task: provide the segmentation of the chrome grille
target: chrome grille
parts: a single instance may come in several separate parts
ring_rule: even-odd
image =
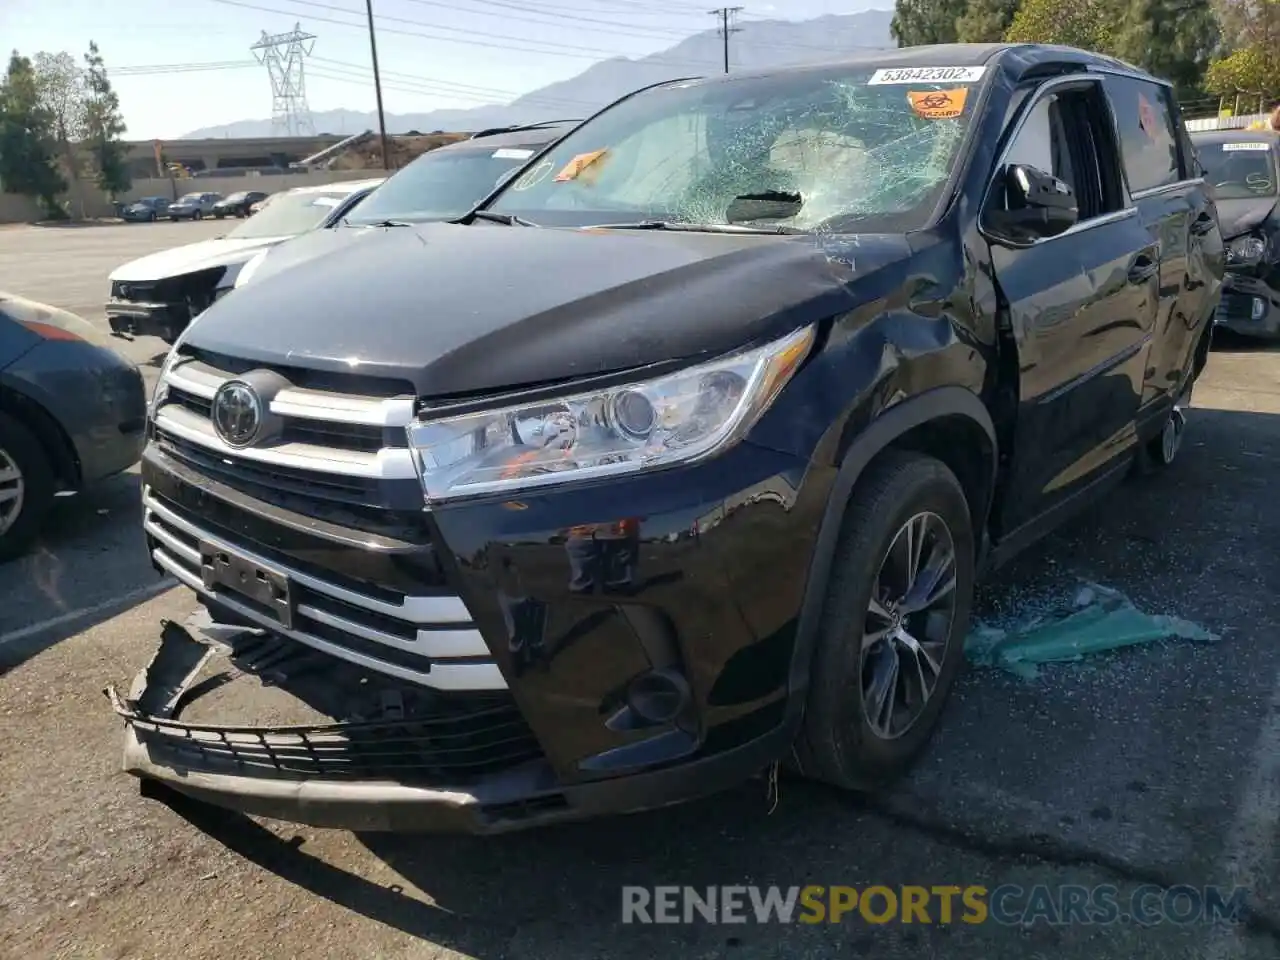
[[[441,690],[502,690],[507,686],[464,602],[455,595],[432,594],[406,597],[397,603],[337,584],[273,558],[262,557],[253,546],[204,527],[196,517],[144,487],[144,526],[155,562],[192,589],[266,629],[371,670]],[[286,629],[275,616],[240,595],[206,588],[202,572],[201,543],[208,544],[284,574],[288,579],[296,611],[291,626]]]
[[[217,436],[210,418],[212,399],[222,384],[246,372],[247,362],[222,359],[219,367],[198,355],[181,357],[166,373],[153,422],[153,438],[167,454],[250,495],[271,499],[272,490],[311,500],[319,506],[332,503],[390,510],[422,510],[423,502],[404,427],[414,418],[415,398],[411,393],[383,396],[359,395],[332,389],[334,378],[280,368],[289,384],[270,400],[270,410],[284,425],[274,441],[246,448],[232,448]],[[410,385],[352,377],[355,385],[411,389]],[[326,389],[294,383],[322,382]]]

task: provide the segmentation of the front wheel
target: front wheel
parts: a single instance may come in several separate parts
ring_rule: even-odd
[[[794,751],[801,773],[844,789],[869,790],[885,786],[906,772],[930,739],[961,664],[975,581],[975,538],[965,493],[952,471],[937,459],[918,453],[892,451],[875,461],[858,483],[845,514],[824,601],[802,729]]]
[[[203,217],[203,212],[200,210],[196,210],[191,217],[195,220],[201,220]]]
[[[157,219],[157,215],[155,212],[151,212],[148,216],[148,222],[155,222]]]
[[[48,458],[38,440],[23,424],[0,413],[0,563],[12,559],[24,552],[36,536],[52,501],[54,477]]]

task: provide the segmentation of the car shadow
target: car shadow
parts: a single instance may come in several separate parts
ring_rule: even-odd
[[[172,580],[162,579],[150,565],[141,528],[140,478],[136,470],[109,479],[73,497],[57,499],[40,536],[26,554],[0,567],[0,675],[70,636],[129,609],[174,585]]]
[[[1280,583],[1280,556],[1253,529],[1280,529],[1280,502],[1267,493],[1280,453],[1280,415],[1196,409],[1184,454],[1166,471],[1131,478],[1078,518],[995,573],[979,590],[976,619],[1033,609],[1047,593],[1071,593],[1090,580],[1122,590],[1142,610],[1194,619],[1219,635],[1212,645],[1171,641],[1050,666],[1038,680],[977,668],[962,675],[940,732],[905,783],[881,801],[865,804],[823,787],[783,777],[777,806],[760,778],[709,798],[657,811],[493,837],[359,834],[362,845],[399,877],[396,883],[377,882],[333,864],[308,849],[309,828],[275,830],[148,783],[143,791],[248,861],[330,902],[415,937],[474,956],[651,957],[655,951],[711,955],[746,938],[781,942],[798,928],[629,927],[619,940],[622,887],[679,884],[702,888],[722,884],[924,883],[937,872],[941,845],[970,851],[999,847],[1007,858],[1070,866],[1089,863],[1124,879],[1127,852],[1214,830],[1186,806],[1188,797],[1221,816],[1235,801],[1238,753],[1225,749],[1216,766],[1203,751],[1187,763],[1188,746],[1210,736],[1200,701],[1217,703],[1213,727],[1231,746],[1255,738],[1280,654],[1271,652],[1279,615],[1257,582]],[[1187,857],[1176,882],[1209,882],[1210,861]],[[1129,880],[1169,884],[1136,853]],[[914,847],[904,840],[903,827],[928,841]]]

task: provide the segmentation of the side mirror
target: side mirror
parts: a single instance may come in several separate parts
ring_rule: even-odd
[[[1004,188],[1005,207],[988,211],[987,222],[992,231],[1013,242],[1024,243],[1056,236],[1075,226],[1079,218],[1077,200],[1070,186],[1061,180],[1032,166],[1024,164],[1009,164],[1003,171],[999,179]]]

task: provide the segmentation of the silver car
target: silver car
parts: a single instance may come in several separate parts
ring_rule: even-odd
[[[187,194],[168,206],[166,214],[170,220],[190,219],[197,220],[212,212],[213,206],[223,198],[221,194],[214,192],[196,192]]]

